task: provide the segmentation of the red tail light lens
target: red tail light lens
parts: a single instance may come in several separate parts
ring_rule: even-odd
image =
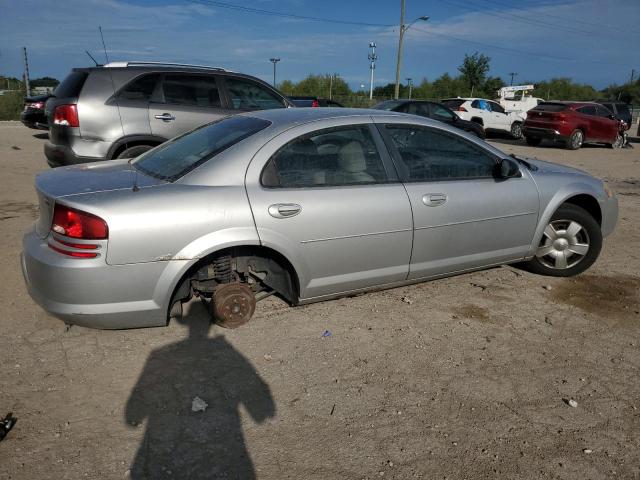
[[[319,103],[318,100],[313,99],[311,107],[312,106],[313,107],[319,107]]]
[[[60,125],[74,127],[79,127],[79,120],[78,116],[77,107],[75,104],[66,104],[64,105],[59,105],[55,107],[54,114],[53,123],[56,125]]]
[[[25,110],[30,108],[33,109],[42,109],[44,106],[44,102],[36,102],[34,103],[26,103],[24,107]]]
[[[461,107],[458,107],[457,111],[463,112],[467,112],[467,111],[464,107],[460,106]]]
[[[108,238],[108,226],[104,220],[94,215],[62,205],[56,204],[54,211],[53,220],[51,230],[59,234],[73,238],[91,240],[99,240]]]

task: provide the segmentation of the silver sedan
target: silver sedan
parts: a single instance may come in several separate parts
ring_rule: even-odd
[[[555,276],[573,276],[590,267],[599,256],[603,237],[613,232],[618,213],[617,200],[602,181],[576,169],[508,155],[476,138],[429,119],[374,110],[330,109],[288,109],[249,113],[208,124],[164,144],[131,161],[119,160],[52,169],[36,177],[41,216],[23,239],[22,269],[30,295],[46,310],[68,323],[103,328],[124,328],[165,325],[172,316],[180,315],[182,303],[197,295],[210,303],[212,318],[223,327],[237,327],[251,319],[257,301],[274,293],[293,306],[376,289],[393,287],[507,263],[519,263],[536,273]]]

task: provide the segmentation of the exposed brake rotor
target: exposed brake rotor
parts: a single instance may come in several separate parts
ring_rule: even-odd
[[[213,294],[212,303],[213,316],[215,323],[222,327],[232,329],[240,327],[250,320],[255,311],[256,301],[254,294],[250,287],[244,283],[235,282],[218,286]]]

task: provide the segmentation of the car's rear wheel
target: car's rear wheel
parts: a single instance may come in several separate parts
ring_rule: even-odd
[[[527,135],[526,140],[527,145],[534,146],[538,146],[541,144],[542,140],[543,139],[536,137],[532,137],[528,136]]]
[[[522,127],[522,123],[520,122],[513,122],[511,126],[510,132],[511,136],[515,139],[519,139],[522,138],[523,134]]]
[[[602,245],[602,235],[600,227],[595,219],[586,211],[580,207],[570,204],[565,204],[558,208],[545,228],[544,233],[536,251],[535,257],[526,264],[532,272],[548,276],[565,277],[573,276],[583,272],[593,264],[599,255]]]
[[[118,154],[117,158],[121,159],[128,158],[134,158],[149,150],[154,147],[148,145],[138,145],[127,148]]]
[[[584,138],[584,134],[581,130],[577,129],[572,132],[570,136],[566,142],[566,148],[572,150],[576,150],[580,148],[583,144]]]

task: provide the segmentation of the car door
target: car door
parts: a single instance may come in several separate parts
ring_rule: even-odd
[[[495,121],[486,101],[481,99],[477,99],[471,102],[472,112],[472,117],[480,117],[483,121],[484,128],[489,129],[500,129],[500,128]]]
[[[393,122],[379,125],[408,193],[413,211],[414,237],[409,279],[414,279],[433,276],[522,259],[529,251],[537,221],[539,206],[538,191],[528,171],[522,167],[520,178],[496,179],[494,173],[498,158],[494,152],[454,133],[438,128]]]
[[[162,78],[160,92],[158,100],[150,103],[148,112],[151,131],[154,135],[169,139],[232,113],[225,109],[224,101],[220,93],[220,81],[218,75],[205,74],[165,73]]]
[[[370,121],[342,118],[296,127],[285,132],[269,142],[255,155],[247,171],[246,186],[258,233],[262,244],[281,253],[295,265],[299,278],[300,295],[304,300],[406,280],[408,272],[412,240],[412,223],[411,208],[404,187],[399,181],[381,140]]]
[[[509,131],[511,127],[511,117],[507,114],[505,110],[501,105],[496,102],[491,101],[487,101],[488,106],[491,110],[491,114],[492,118],[496,125],[498,125],[501,130]]]
[[[605,142],[611,142],[615,139],[619,132],[620,126],[619,120],[610,117],[615,116],[611,110],[601,105],[596,105],[596,115],[598,120],[599,136],[600,139]]]

